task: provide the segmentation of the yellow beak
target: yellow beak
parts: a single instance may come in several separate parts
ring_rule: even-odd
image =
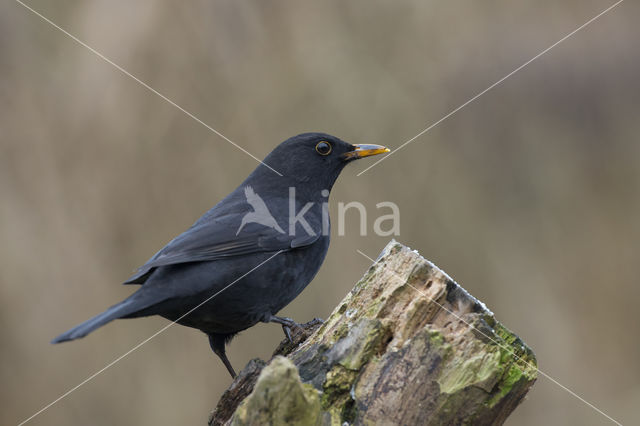
[[[380,154],[390,152],[390,149],[380,145],[366,144],[354,144],[354,150],[343,154],[343,158],[347,160],[358,159],[366,157]]]

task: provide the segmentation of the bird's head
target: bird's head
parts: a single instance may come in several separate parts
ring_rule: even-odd
[[[287,139],[279,145],[265,158],[264,162],[282,174],[285,179],[308,183],[315,188],[330,189],[346,164],[357,159],[388,152],[386,147],[378,145],[365,145],[351,144],[331,135],[323,133],[304,133]],[[269,172],[277,177],[274,172],[261,165],[256,171]]]

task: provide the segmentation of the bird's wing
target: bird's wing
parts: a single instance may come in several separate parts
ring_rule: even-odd
[[[317,241],[320,236],[320,231],[312,236],[304,233],[299,236],[292,236],[280,233],[273,229],[260,226],[260,231],[243,231],[243,235],[239,237],[234,234],[239,224],[238,220],[229,221],[224,219],[197,223],[188,230],[174,239],[158,252],[142,266],[124,284],[143,283],[155,267],[184,263],[206,261],[212,261],[235,256],[240,256],[258,252],[286,251],[309,245]]]

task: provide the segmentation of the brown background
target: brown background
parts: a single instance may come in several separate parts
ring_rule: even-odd
[[[361,201],[369,208],[368,231],[372,230],[377,201],[395,201],[401,209],[400,241],[422,252],[483,301],[535,349],[541,369],[621,422],[637,423],[640,403],[638,259],[640,254],[639,38],[639,4],[629,0],[366,174],[356,177],[371,161],[349,166],[332,193],[334,215],[337,201]],[[119,285],[131,271],[235,187],[256,166],[256,162],[15,2],[0,4],[0,400],[1,424],[16,424],[168,323],[159,318],[115,322],[80,341],[51,347],[50,338],[127,296],[133,288]],[[262,159],[281,140],[304,131],[326,131],[355,143],[380,143],[394,148],[609,6],[613,1],[333,1],[329,2],[265,1],[29,1],[34,8]],[[211,407],[231,380],[199,331],[174,326],[33,420],[32,424],[153,425],[204,424]],[[390,238],[359,235],[356,214],[352,214],[345,237],[335,236],[325,265],[311,286],[282,313],[301,321],[326,316],[370,265],[355,249],[375,257]],[[540,378],[526,401],[507,422],[511,425],[607,425],[607,420],[546,378]],[[282,336],[279,326],[259,325],[239,336],[229,347],[231,361],[240,369],[251,357],[267,357]]]

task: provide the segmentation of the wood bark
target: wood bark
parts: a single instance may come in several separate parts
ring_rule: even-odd
[[[499,323],[485,305],[469,294],[445,273],[411,249],[392,240],[366,273],[323,324],[313,321],[294,331],[292,344],[283,340],[268,363],[258,360],[251,361],[225,393],[210,416],[209,425],[378,425],[501,425],[523,399],[538,376],[535,355],[520,338]]]

